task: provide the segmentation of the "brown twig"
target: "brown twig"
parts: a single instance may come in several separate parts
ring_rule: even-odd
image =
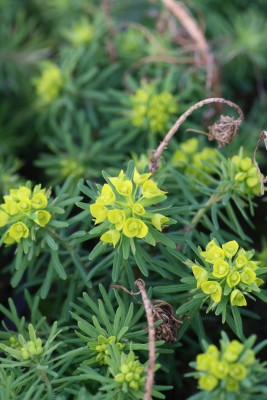
[[[267,131],[262,131],[258,138],[258,140],[254,151],[253,160],[258,172],[260,181],[261,189],[261,195],[264,195],[264,183],[267,183],[267,174],[265,178],[264,177],[264,176],[261,172],[260,168],[256,160],[256,154],[260,143],[262,139],[264,140],[266,151],[267,149]]]
[[[174,0],[162,0],[165,6],[175,15],[189,35],[195,44],[195,47],[200,56],[200,62],[206,66],[207,72],[206,86],[208,90],[211,88],[215,80],[217,80],[217,73],[213,71],[215,63],[214,62],[214,57],[210,50],[209,45],[202,31],[199,27],[195,20],[184,7],[182,3],[178,3]]]
[[[209,98],[200,101],[188,109],[185,113],[181,115],[166,135],[163,141],[159,145],[151,159],[149,169],[151,173],[155,172],[158,168],[158,161],[160,157],[163,152],[167,147],[169,142],[174,135],[177,131],[182,123],[196,110],[208,104],[213,103],[221,103],[226,104],[235,109],[238,113],[240,117],[236,120],[227,116],[221,116],[220,120],[213,125],[214,126],[209,127],[209,140],[216,140],[219,147],[221,147],[231,142],[234,138],[236,136],[239,125],[243,122],[244,116],[242,110],[234,103],[228,100],[221,98]]]
[[[106,25],[109,31],[109,35],[107,35],[107,41],[106,39],[108,53],[111,61],[115,61],[117,58],[117,53],[114,44],[114,40],[113,40],[116,33],[116,30],[110,15],[111,13],[112,4],[112,0],[103,0],[101,1],[102,5],[103,13],[105,19]]]
[[[135,281],[135,285],[140,291],[136,293],[131,291],[120,285],[110,285],[114,288],[119,288],[123,290],[127,293],[131,295],[136,295],[141,294],[143,303],[145,309],[148,326],[148,331],[149,353],[149,357],[147,371],[147,377],[146,381],[145,388],[144,400],[151,400],[154,380],[154,374],[156,358],[155,341],[155,330],[153,314],[153,307],[152,303],[148,297],[145,288],[145,284],[142,279],[138,279]]]

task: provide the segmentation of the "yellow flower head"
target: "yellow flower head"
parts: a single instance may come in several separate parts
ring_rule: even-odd
[[[222,248],[215,244],[216,245],[214,245],[206,251],[205,252],[201,252],[200,254],[205,260],[206,261],[210,263],[214,263],[219,259],[223,259],[224,257],[224,252]]]
[[[114,224],[117,230],[121,230],[122,229],[125,222],[126,216],[125,218],[125,213],[121,210],[115,210],[117,209],[108,211],[108,220],[113,224]]]
[[[139,173],[135,167],[134,172],[134,174],[133,179],[134,183],[138,185],[142,185],[150,178],[151,174],[152,173],[148,173],[140,174]]]
[[[110,230],[106,232],[100,237],[100,240],[106,243],[111,244],[115,247],[118,242],[120,239],[120,233],[116,230]]]
[[[207,281],[208,279],[208,272],[204,269],[200,267],[197,265],[193,265],[192,267],[192,271],[197,281],[197,287],[201,286],[202,283]]]
[[[224,251],[226,257],[228,258],[232,258],[237,252],[239,247],[238,243],[234,240],[232,241],[230,241],[222,245],[222,247]]]
[[[151,220],[151,221],[153,225],[158,231],[162,231],[162,225],[163,225],[169,222],[169,218],[164,216],[164,215],[157,213],[155,214],[154,214]]]
[[[236,306],[246,306],[247,304],[245,297],[241,291],[237,289],[235,289],[231,292],[230,299],[231,305]]]
[[[33,82],[35,86],[37,95],[43,105],[47,105],[51,103],[58,95],[63,85],[63,79],[61,71],[56,65],[50,62],[44,62],[42,72],[40,77],[35,79]]]
[[[256,274],[253,270],[249,268],[245,268],[241,274],[240,273],[241,282],[246,283],[244,284],[249,285],[256,281]]]
[[[99,204],[107,206],[108,205],[112,205],[115,200],[115,195],[111,188],[108,184],[104,184],[100,195],[96,200],[96,203]]]
[[[201,288],[202,290],[205,294],[209,294],[214,302],[220,302],[222,295],[222,288],[218,282],[214,281],[206,281],[201,284]]]
[[[25,198],[29,198],[31,195],[31,191],[28,187],[24,186],[19,187],[21,188],[15,189],[11,189],[10,191],[10,195],[13,199],[14,200],[19,201],[17,200],[21,200]]]
[[[219,381],[218,380],[215,376],[211,375],[204,375],[198,380],[198,384],[200,388],[201,389],[209,392],[216,388],[216,385],[217,387]]]
[[[240,276],[239,272],[235,271],[236,272],[229,273],[229,275],[227,277],[227,283],[231,288],[235,286],[237,286],[240,281]]]
[[[34,194],[31,200],[31,204],[33,208],[38,209],[42,209],[46,207],[48,203],[48,201],[46,195],[42,192],[41,191],[35,194]]]
[[[22,197],[19,203],[17,203],[18,210],[22,213],[29,213],[31,209],[31,202],[29,198],[28,197],[24,197],[23,199]]]
[[[69,42],[74,46],[77,47],[90,43],[92,39],[93,35],[93,28],[91,24],[88,21],[84,19],[79,22],[75,23],[64,35]]]
[[[132,191],[132,182],[130,180],[127,180],[123,181],[119,181],[115,183],[114,182],[115,189],[116,187],[117,192],[123,196],[127,196],[127,197],[131,195]]]
[[[4,197],[5,204],[1,204],[2,210],[3,208],[5,212],[11,216],[19,214],[18,203],[11,198],[11,196],[7,196],[9,195],[5,196]]]
[[[235,264],[237,268],[241,268],[245,266],[246,265],[248,261],[246,257],[243,255],[238,256],[235,260]]]
[[[41,355],[43,352],[42,342],[40,338],[38,338],[34,341],[27,341],[24,345],[20,350],[21,354],[23,360],[27,360],[31,358],[33,359],[37,356]]]
[[[212,371],[213,375],[214,375],[219,379],[224,379],[227,375],[229,371],[229,364],[225,361],[214,361],[212,364]]]
[[[106,177],[107,183],[101,189],[101,193],[96,199],[95,203],[90,206],[91,215],[96,218],[95,224],[105,222],[99,232],[103,233],[101,240],[114,245],[120,241],[119,250],[123,248],[124,256],[129,257],[130,251],[134,251],[134,240],[129,241],[129,238],[145,239],[149,244],[154,245],[155,241],[153,235],[159,237],[159,233],[154,229],[161,231],[163,226],[173,222],[169,218],[162,214],[157,213],[157,207],[153,206],[165,199],[164,192],[159,189],[156,182],[149,180],[151,173],[140,174],[134,166],[133,161],[130,169],[129,167],[126,174],[122,169],[117,177]],[[120,231],[119,235],[113,231]],[[151,235],[147,237],[150,229]],[[150,207],[147,212],[146,207]]]
[[[135,203],[132,208],[133,213],[137,215],[141,216],[145,214],[145,210],[143,206],[139,203]]]
[[[166,192],[163,191],[158,188],[157,183],[151,180],[149,180],[145,182],[142,187],[142,194],[144,198],[148,198],[148,199],[159,196],[164,195],[168,192]]]
[[[34,222],[38,225],[42,227],[46,226],[49,222],[51,218],[51,214],[48,211],[44,210],[37,210],[35,213],[36,219],[35,217]]]
[[[25,224],[21,222],[18,222],[10,226],[8,233],[10,238],[14,239],[18,244],[22,238],[25,238],[29,236],[29,230]]]
[[[231,341],[223,353],[223,359],[224,359],[229,362],[234,362],[238,359],[240,355],[243,351],[244,349],[244,345],[238,341],[236,340],[232,340],[234,341]]]
[[[229,264],[225,261],[221,259],[220,259],[216,261],[215,262],[213,266],[213,270],[212,275],[218,278],[222,278],[228,274],[229,270]]]
[[[95,224],[98,224],[106,220],[108,215],[108,208],[105,206],[101,204],[93,203],[95,204],[90,205],[90,212],[95,219]]]
[[[247,370],[245,366],[243,364],[239,363],[229,364],[229,375],[236,380],[239,381],[243,380],[247,375]]]
[[[148,231],[148,228],[146,224],[141,220],[133,218],[128,218],[125,223],[123,229],[123,234],[126,236],[131,238],[132,237],[143,238],[147,235]]]
[[[202,354],[197,355],[196,362],[196,369],[200,371],[208,371],[211,369],[214,359],[211,355],[204,353]]]

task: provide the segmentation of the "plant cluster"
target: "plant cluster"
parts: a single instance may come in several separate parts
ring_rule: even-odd
[[[254,161],[264,166],[264,158],[260,148],[253,156],[257,129],[264,125],[265,98],[263,94],[267,68],[264,35],[266,27],[260,7],[267,13],[267,7],[259,0],[250,4],[245,0],[192,2],[188,5],[173,1],[121,1],[116,2],[88,0],[14,0],[0,3],[0,92],[2,100],[0,106],[0,246],[1,250],[0,337],[0,400],[150,400],[154,399],[227,400],[265,400],[267,376],[264,312],[267,301],[266,281],[267,265],[265,231],[262,222],[265,218],[263,177]],[[201,14],[206,20],[206,33],[202,28]],[[246,111],[246,119],[243,125],[243,112],[233,101]]]

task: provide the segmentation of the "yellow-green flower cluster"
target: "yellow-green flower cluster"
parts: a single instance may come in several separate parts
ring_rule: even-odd
[[[75,47],[79,47],[87,44],[91,42],[93,35],[93,27],[86,19],[82,19],[81,21],[75,23],[69,30],[64,33],[65,38]]]
[[[212,173],[212,168],[208,165],[204,163],[206,162],[213,166],[218,158],[218,156],[215,149],[206,147],[199,151],[200,144],[198,138],[191,138],[186,141],[180,144],[179,148],[174,153],[172,159],[172,165],[176,167],[184,169],[185,173],[192,176],[198,178],[202,183],[206,182],[205,176],[201,173],[204,172],[207,174]]]
[[[178,105],[174,97],[171,93],[166,91],[159,93],[155,93],[155,89],[153,85],[145,85],[145,87],[137,90],[135,94],[130,97],[131,101],[132,107],[131,121],[134,126],[139,127],[149,128],[153,133],[165,133],[172,114],[176,114],[178,110]]]
[[[138,58],[138,56],[145,53],[146,45],[146,41],[143,32],[142,32],[135,28],[129,28],[125,31],[121,32],[116,35],[115,39],[117,44],[117,48],[120,55],[132,58]]]
[[[116,341],[117,340],[116,336],[104,337],[103,335],[99,335],[97,339],[97,341],[89,342],[88,341],[88,346],[93,352],[97,353],[96,360],[100,365],[104,365],[107,364],[105,360],[105,357],[110,356],[109,350],[108,346],[115,342],[116,347],[120,350],[122,350],[124,346],[125,345],[121,343]]]
[[[54,64],[50,62],[46,62],[42,64],[42,71],[41,75],[33,80],[36,91],[37,96],[41,105],[46,106],[53,102],[54,99],[58,97],[59,93],[62,88],[63,84],[63,79],[61,70]]]
[[[150,206],[166,199],[165,192],[158,188],[157,183],[150,178],[151,173],[140,174],[135,168],[132,179],[129,179],[122,170],[118,176],[109,178],[110,184],[104,184],[99,195],[94,203],[90,205],[90,211],[95,220],[95,224],[103,223],[105,231],[100,238],[101,241],[111,244],[115,247],[122,237],[131,238],[146,238],[149,232],[150,227],[155,227],[159,232],[169,222],[169,218],[159,213],[146,209],[147,204]]]
[[[62,177],[67,178],[68,176],[72,176],[76,178],[79,178],[83,176],[85,172],[85,169],[83,165],[76,160],[72,158],[66,158],[59,160],[60,168],[60,173]]]
[[[246,193],[250,193],[255,195],[260,193],[261,189],[260,188],[260,180],[257,169],[252,160],[248,157],[243,157],[241,153],[240,155],[236,155],[231,158],[231,163],[233,167],[234,173],[234,179],[240,186],[242,192]]]
[[[11,189],[9,195],[4,195],[4,203],[0,204],[0,228],[6,227],[3,238],[3,243],[10,245],[18,243],[23,239],[29,237],[30,233],[30,229],[34,226],[35,228],[44,227],[47,225],[51,218],[51,214],[46,209],[48,202],[48,193],[46,193],[46,189],[41,189],[40,185],[36,185],[33,190],[25,186],[22,186],[17,189]]]
[[[192,271],[197,281],[197,287],[201,289],[215,304],[220,302],[225,296],[229,299],[232,306],[246,306],[247,302],[245,297],[245,293],[260,292],[259,286],[265,281],[257,277],[260,262],[252,260],[253,255],[253,251],[246,251],[242,248],[239,249],[239,244],[235,241],[230,241],[220,246],[212,239],[206,247],[205,251],[199,252],[202,258],[213,267],[208,269],[196,264],[192,266]]]
[[[41,355],[43,352],[42,342],[40,338],[37,338],[37,339],[33,341],[34,340],[27,341],[20,349],[21,355],[23,360],[26,360],[33,359],[37,356]]]
[[[144,384],[144,368],[140,363],[138,360],[125,360],[125,362],[120,365],[120,371],[114,378],[115,382],[125,384],[131,389],[135,391],[139,390]]]
[[[232,340],[222,347],[221,351],[214,345],[208,346],[206,352],[198,355],[196,359],[196,366],[199,388],[205,391],[211,392],[220,386],[224,390],[227,392],[236,392],[240,390],[243,382],[250,372],[250,367],[255,363],[255,358],[253,350],[249,349],[245,349],[244,345],[236,340]]]

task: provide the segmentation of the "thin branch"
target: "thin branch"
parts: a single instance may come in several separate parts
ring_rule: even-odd
[[[185,113],[181,115],[166,135],[164,139],[160,144],[156,150],[150,161],[150,165],[149,169],[153,174],[158,168],[158,162],[160,157],[163,152],[167,147],[169,142],[184,121],[196,110],[208,104],[215,103],[221,103],[226,104],[231,107],[235,109],[239,114],[239,118],[236,120],[230,117],[221,116],[221,118],[219,121],[209,128],[209,140],[216,140],[219,147],[223,146],[231,142],[234,138],[237,132],[239,125],[243,122],[244,116],[242,110],[234,103],[230,101],[223,98],[209,98],[200,101],[188,109]]]
[[[152,303],[148,297],[145,288],[145,282],[141,279],[137,279],[134,284],[140,291],[136,293],[131,291],[120,285],[111,285],[112,288],[118,288],[123,290],[127,293],[131,295],[137,295],[141,294],[143,303],[145,309],[148,326],[148,333],[149,353],[149,357],[147,371],[147,377],[146,381],[145,388],[144,400],[151,400],[152,396],[152,392],[154,381],[154,374],[156,358],[155,341],[155,330],[153,312],[153,307]]]
[[[147,295],[145,288],[145,284],[143,280],[137,279],[135,283],[141,294],[145,310],[148,323],[149,345],[149,356],[147,372],[147,377],[145,387],[145,391],[144,400],[150,400],[152,396],[152,392],[154,380],[154,374],[156,358],[155,341],[155,329],[153,315],[153,307],[151,302]]]
[[[111,17],[112,1],[113,0],[102,0],[101,2],[103,13],[108,31],[109,31],[107,37],[106,44],[107,42],[107,48],[109,55],[110,59],[113,63],[117,58],[117,54],[114,43],[114,37],[116,33],[116,30]]]
[[[209,89],[213,86],[214,78],[217,79],[217,72],[213,72],[214,62],[214,57],[210,50],[209,45],[202,31],[198,25],[195,20],[184,7],[182,3],[171,0],[162,0],[163,4],[175,15],[189,35],[194,42],[196,48],[200,55],[201,61],[206,67],[207,71],[206,87]]]

